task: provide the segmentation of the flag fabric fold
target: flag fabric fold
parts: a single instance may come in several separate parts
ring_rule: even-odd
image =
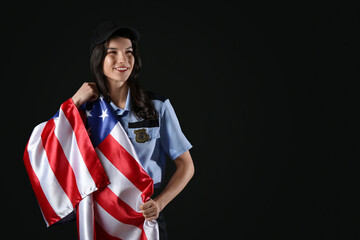
[[[101,97],[97,101],[86,103],[79,112],[70,98],[62,104],[57,114],[49,121],[39,124],[33,131],[25,150],[24,157],[24,163],[47,226],[50,226],[64,218],[75,210],[77,218],[78,235],[80,240],[107,239],[159,239],[157,221],[146,221],[138,207],[148,200],[153,193],[153,182],[150,176],[143,169],[132,145],[121,125],[117,120],[110,105]]]

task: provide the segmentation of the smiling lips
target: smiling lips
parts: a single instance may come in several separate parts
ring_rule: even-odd
[[[120,72],[124,72],[128,70],[130,68],[128,67],[115,67],[114,69]]]

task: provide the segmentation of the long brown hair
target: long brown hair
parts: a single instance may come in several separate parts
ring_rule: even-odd
[[[145,92],[141,87],[138,79],[140,70],[142,65],[139,53],[138,46],[138,42],[131,40],[130,34],[122,33],[117,32],[113,34],[109,39],[116,37],[124,37],[130,39],[132,43],[133,55],[135,60],[134,65],[132,72],[127,81],[128,85],[130,89],[131,101],[130,105],[133,112],[138,119],[158,119],[158,114],[148,96]],[[107,83],[107,79],[103,71],[103,64],[106,54],[106,50],[108,46],[108,40],[106,42],[96,45],[92,52],[90,60],[90,68],[99,91],[109,103],[110,100],[109,87]]]

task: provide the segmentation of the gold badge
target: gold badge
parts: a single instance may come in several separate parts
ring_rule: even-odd
[[[135,135],[136,134],[135,138],[136,142],[140,143],[144,143],[150,140],[150,136],[147,134],[146,129],[143,128],[143,129],[134,130]]]

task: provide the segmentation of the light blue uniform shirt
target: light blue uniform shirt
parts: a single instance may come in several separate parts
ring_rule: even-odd
[[[191,148],[193,147],[182,132],[180,126],[178,119],[172,106],[169,100],[150,94],[150,98],[154,105],[155,109],[158,113],[159,117],[158,121],[150,120],[138,120],[131,110],[130,101],[130,89],[128,92],[125,108],[124,109],[118,108],[112,101],[110,104],[114,110],[118,117],[118,119],[126,132],[134,147],[140,161],[145,170],[153,180],[155,189],[160,187],[165,170],[167,157],[173,160]],[[139,132],[145,132],[149,140],[145,142],[139,142],[139,137],[136,136]]]

